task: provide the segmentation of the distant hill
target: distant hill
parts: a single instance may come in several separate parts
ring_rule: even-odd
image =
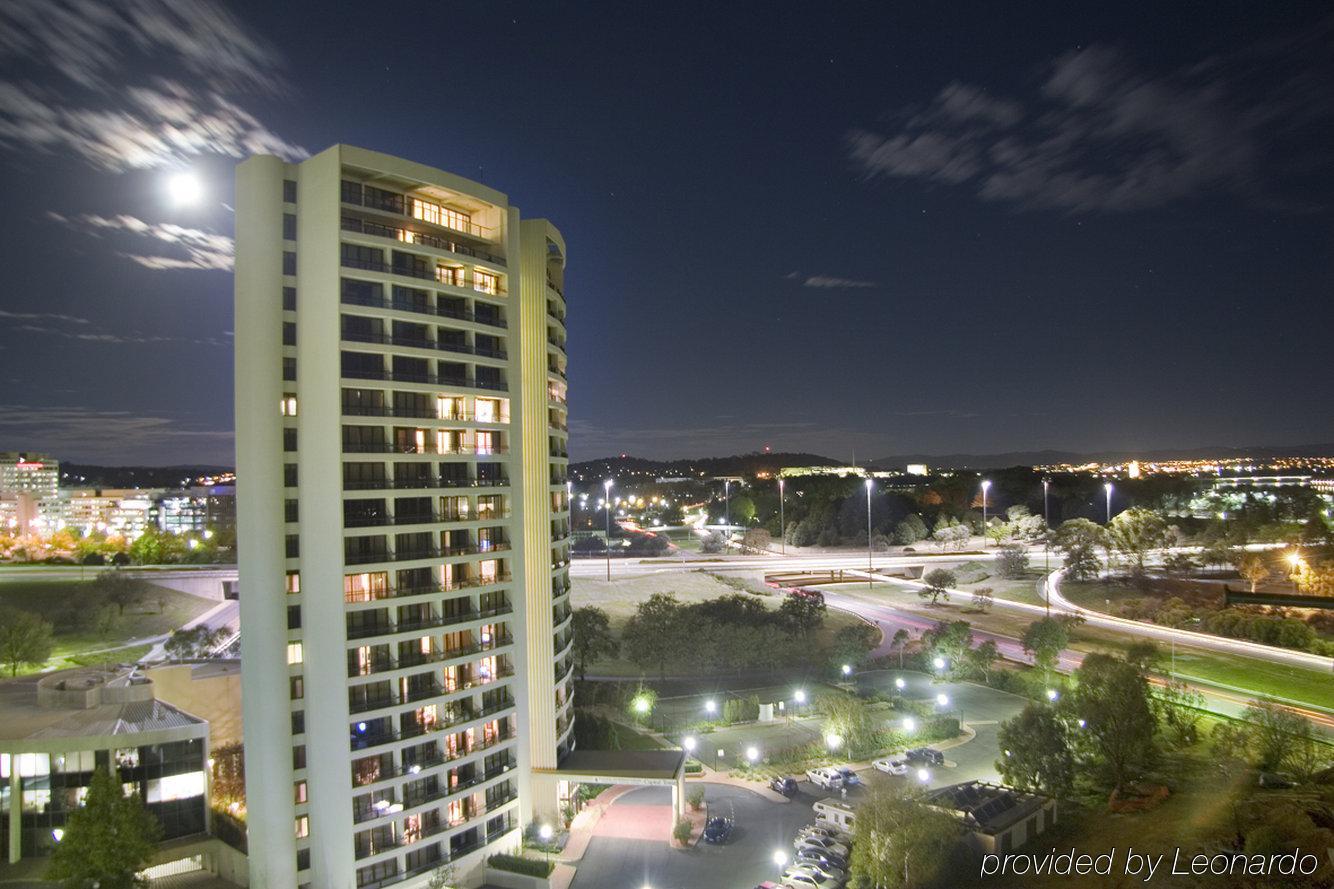
[[[901,467],[909,463],[926,463],[934,467],[953,468],[989,469],[1062,463],[1117,462],[1133,459],[1154,460],[1223,459],[1241,457],[1294,457],[1334,455],[1334,443],[1308,445],[1235,447],[1229,446],[1153,450],[1123,450],[1096,452],[1079,452],[1055,450],[1019,451],[994,454],[915,454],[890,456],[871,461],[871,465],[885,469]]]
[[[159,467],[108,466],[66,463],[62,462],[60,467],[61,473],[61,485],[67,487],[124,488],[174,488],[189,484],[196,477],[231,472],[231,467],[211,466],[181,466]]]
[[[771,453],[755,452],[741,455],[670,460],[652,460],[630,456],[600,458],[570,464],[571,474],[578,479],[599,478],[611,476],[636,475],[658,477],[688,477],[736,475],[752,475],[762,471],[774,471],[786,466],[829,466],[840,465],[841,461],[810,453]]]

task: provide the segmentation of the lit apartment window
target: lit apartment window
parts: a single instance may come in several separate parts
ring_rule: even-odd
[[[299,572],[289,572],[286,576],[286,593],[290,595],[300,593],[300,581]]]
[[[463,232],[470,232],[472,227],[470,215],[445,207],[440,208],[442,224],[450,228]]]
[[[281,415],[287,417],[293,417],[297,416],[297,399],[295,395],[289,394],[283,396],[281,403]]]
[[[303,780],[295,782],[294,789],[294,803],[301,804],[307,802],[308,797],[307,782]]]
[[[406,243],[419,243],[419,237],[418,233],[405,229],[397,229],[396,232],[398,241],[399,240]]]
[[[493,399],[477,399],[475,403],[475,417],[476,421],[490,423],[495,422],[499,422],[499,405],[497,401]]]
[[[476,453],[480,455],[488,455],[494,453],[495,449],[495,434],[488,431],[478,431],[475,433],[476,441]]]
[[[301,642],[289,642],[287,646],[287,663],[290,665],[295,665],[303,662],[303,647]]]
[[[496,581],[498,574],[497,568],[498,562],[495,560],[485,560],[478,563],[479,574],[479,578],[482,583],[492,583]]]
[[[411,216],[435,224],[444,226],[463,232],[471,232],[471,220],[469,215],[429,201],[413,198],[411,202]]]
[[[296,838],[306,838],[309,834],[309,829],[308,816],[303,815],[297,817],[295,823]]]
[[[386,572],[375,572],[345,576],[345,602],[362,602],[382,598],[387,594],[388,585],[388,577]]]
[[[459,419],[461,414],[461,399],[441,395],[436,397],[437,417],[440,419]]]
[[[479,292],[494,295],[498,292],[498,276],[477,269],[474,274],[474,289]]]
[[[411,215],[415,218],[423,220],[437,225],[441,224],[441,208],[439,204],[414,198],[411,201]]]
[[[436,265],[436,280],[442,283],[457,287],[461,287],[465,285],[464,269],[459,267]]]

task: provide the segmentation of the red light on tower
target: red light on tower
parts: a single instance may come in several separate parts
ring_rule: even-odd
[[[763,450],[766,454],[771,452],[771,450],[770,446],[766,445],[765,445]]]

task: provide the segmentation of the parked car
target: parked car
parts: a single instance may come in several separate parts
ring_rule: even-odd
[[[846,872],[848,863],[846,859],[840,856],[811,847],[800,847],[794,854],[794,863],[808,863],[815,864],[825,869],[835,869]]]
[[[817,824],[802,827],[797,833],[797,837],[820,836],[841,843],[847,844],[849,838],[848,834],[833,827]]]
[[[733,831],[734,825],[732,819],[724,817],[714,817],[707,820],[703,833],[703,837],[707,843],[720,844],[727,842]]]
[[[939,766],[944,764],[944,755],[938,750],[928,747],[912,748],[906,752],[906,759],[910,762],[923,762]]]
[[[803,860],[797,859],[792,862],[790,869],[802,870],[821,877],[836,880],[840,882],[846,881],[847,875],[845,870],[831,864],[822,863],[807,859]]]
[[[780,776],[771,780],[770,785],[770,789],[785,796],[790,796],[795,795],[798,791],[798,783],[796,777],[786,776]]]
[[[810,872],[794,867],[788,867],[781,876],[782,883],[801,889],[838,889],[840,884],[837,880],[821,876],[816,872]]]
[[[875,769],[891,775],[906,775],[909,769],[909,765],[906,759],[899,757],[887,757],[874,760],[872,764]]]
[[[824,837],[814,836],[808,836],[797,840],[794,844],[794,848],[798,849],[805,848],[813,848],[842,857],[846,860],[849,850],[846,845]]]
[[[830,790],[839,790],[843,785],[843,774],[836,769],[827,767],[811,769],[806,772],[806,779],[817,787]]]
[[[844,786],[848,787],[857,786],[862,784],[861,780],[854,770],[847,766],[841,766],[839,767],[834,767],[837,772],[842,775]]]

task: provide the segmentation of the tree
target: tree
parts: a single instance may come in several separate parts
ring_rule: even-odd
[[[1009,527],[1006,523],[995,520],[991,520],[984,529],[984,536],[991,541],[994,546],[999,546],[1009,535]]]
[[[124,796],[119,778],[106,769],[97,769],[94,773],[82,806],[72,811],[67,818],[62,839],[54,848],[47,874],[47,878],[61,881],[69,889],[82,889],[91,885],[106,889],[131,889],[148,885],[138,875],[148,864],[155,852],[161,829],[159,823],[145,807],[137,795]]]
[[[656,557],[665,555],[669,552],[671,544],[664,535],[648,532],[632,533],[629,537],[628,553],[638,556]]]
[[[926,640],[928,647],[938,655],[945,658],[951,675],[963,668],[963,656],[971,648],[972,640],[971,626],[967,621],[957,620],[946,623],[941,623],[927,633]]]
[[[911,635],[907,629],[899,628],[894,633],[891,640],[891,648],[897,651],[899,656],[900,669],[903,669],[903,661],[907,643],[911,640]]]
[[[1145,675],[1134,665],[1105,654],[1095,653],[1087,656],[1075,674],[1076,685],[1068,700],[1075,715],[1084,721],[1081,735],[1091,747],[1114,790],[1119,790],[1127,780],[1149,765],[1156,752],[1154,743],[1157,721]]]
[[[619,646],[610,629],[609,617],[605,611],[594,606],[583,606],[572,611],[572,624],[574,651],[581,681],[586,680],[586,671],[588,664],[614,656],[619,652]]]
[[[145,585],[114,570],[101,572],[94,581],[94,591],[104,601],[116,606],[118,615],[123,615],[126,607],[139,604],[145,597]]]
[[[1310,722],[1299,714],[1270,701],[1254,700],[1249,705],[1243,717],[1249,725],[1247,729],[1252,747],[1258,756],[1260,765],[1263,769],[1276,770],[1285,766],[1300,748],[1304,739],[1313,735]]]
[[[1092,521],[1082,518],[1065,521],[1058,527],[1053,538],[1055,547],[1064,557],[1066,572],[1075,580],[1086,580],[1096,577],[1101,567],[1097,552],[1098,548],[1103,545],[1105,538],[1104,530]]]
[[[660,675],[665,677],[667,663],[681,651],[683,639],[681,632],[683,608],[679,601],[671,594],[655,593],[637,606],[635,614],[627,621],[622,633],[621,643],[632,661],[642,668],[656,667]]]
[[[990,587],[977,587],[972,592],[972,604],[975,609],[982,612],[988,612],[992,605],[994,600],[994,590]]]
[[[925,599],[929,598],[931,605],[935,606],[940,598],[949,601],[949,589],[957,584],[957,577],[953,572],[946,569],[934,569],[926,574],[923,579],[925,586],[918,589],[918,595]]]
[[[213,656],[215,650],[225,639],[228,634],[225,629],[211,629],[203,624],[192,628],[174,630],[164,644],[164,650],[171,658],[181,660],[207,658]]]
[[[1159,689],[1157,697],[1163,722],[1172,732],[1179,746],[1195,743],[1197,730],[1205,702],[1203,695],[1187,686],[1183,681],[1172,679]]]
[[[1146,673],[1157,668],[1163,657],[1162,650],[1156,642],[1146,639],[1140,639],[1128,644],[1125,651],[1124,659]]]
[[[857,889],[900,889],[907,886],[930,885],[940,876],[960,835],[958,822],[942,810],[926,805],[919,795],[892,786],[872,790],[858,806],[850,861],[851,885]]]
[[[429,879],[426,885],[426,889],[451,889],[456,886],[454,870],[452,864],[445,864],[437,867],[432,871]]]
[[[715,531],[710,531],[702,540],[700,546],[701,552],[707,554],[718,554],[723,552],[726,548],[727,544],[725,536],[721,532]]]
[[[834,634],[831,647],[831,660],[836,667],[845,664],[859,667],[868,660],[870,654],[881,641],[881,634],[878,628],[859,621],[859,622],[842,627]]]
[[[1157,513],[1141,507],[1133,507],[1117,515],[1107,527],[1106,549],[1118,553],[1128,566],[1134,578],[1142,578],[1145,574],[1145,563],[1151,552],[1169,545],[1173,537],[1165,519]]]
[[[757,512],[755,504],[750,496],[742,494],[730,498],[730,516],[733,523],[739,525],[747,525],[753,522]]]
[[[823,596],[800,593],[790,593],[784,598],[778,610],[778,619],[791,635],[804,639],[821,627],[827,610]]]
[[[824,737],[836,736],[842,740],[843,749],[854,759],[864,759],[873,754],[880,741],[877,723],[864,702],[851,694],[832,693],[820,696],[818,707],[821,716]]]
[[[757,553],[767,552],[771,544],[771,536],[768,530],[761,528],[751,528],[743,535],[741,543],[746,550]]]
[[[911,545],[926,539],[928,532],[925,524],[920,515],[912,512],[894,527],[893,538],[894,543],[902,545]]]
[[[1025,630],[1021,639],[1024,651],[1032,655],[1036,666],[1044,675],[1044,681],[1053,674],[1058,663],[1060,654],[1069,645],[1069,629],[1066,621],[1056,618],[1042,618],[1030,624]]]
[[[966,654],[967,663],[971,670],[981,674],[984,682],[989,682],[990,673],[1000,658],[1000,653],[995,641],[987,639],[975,648],[971,648]]]
[[[1238,560],[1237,568],[1242,577],[1250,584],[1250,592],[1256,592],[1257,586],[1267,580],[1270,574],[1270,569],[1262,554],[1255,552],[1244,552]]]
[[[1035,790],[1059,797],[1067,795],[1074,784],[1075,762],[1066,724],[1051,707],[1030,702],[1019,715],[1001,724],[998,735],[998,745],[1003,755],[994,764],[1006,783],[1027,790]]]
[[[19,666],[26,664],[36,666],[44,664],[50,656],[54,646],[52,625],[35,613],[5,607],[0,609],[0,661],[9,666],[12,676],[16,676]]]
[[[1001,576],[1010,579],[1019,579],[1025,576],[1029,568],[1029,556],[1026,548],[1018,544],[1010,544],[1001,548],[996,560],[998,571]]]

